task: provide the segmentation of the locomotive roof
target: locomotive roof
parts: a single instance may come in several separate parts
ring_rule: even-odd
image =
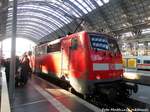
[[[107,34],[99,32],[95,32],[85,31],[80,31],[82,32],[73,33],[69,35],[67,35],[58,39],[56,39],[52,41],[48,42],[50,41],[46,41],[45,43],[38,44],[37,46],[51,45],[58,43],[63,39],[64,39],[69,36],[71,37],[71,36],[83,33],[91,34],[100,35],[104,35],[108,37],[106,38],[110,38],[115,39],[115,38]]]
[[[63,39],[61,38],[54,40],[46,44],[51,45],[58,43]]]
[[[101,32],[103,33],[99,32],[86,32],[89,34],[98,34],[107,36],[107,38],[111,38],[116,39],[114,37],[108,34]]]

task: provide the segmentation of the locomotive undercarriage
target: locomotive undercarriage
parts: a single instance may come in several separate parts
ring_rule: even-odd
[[[136,93],[138,89],[138,88],[137,84],[129,83],[127,83],[123,81],[114,81],[116,82],[104,83],[95,83],[94,86],[92,94],[91,95],[91,91],[90,89],[89,93],[85,94],[84,95],[85,100],[87,97],[87,99],[91,97],[95,97],[107,99],[108,101],[112,102],[117,99],[123,99],[127,98],[131,95],[132,95],[133,92]]]
[[[123,99],[127,98],[131,95],[132,95],[133,92],[136,93],[138,89],[138,88],[137,84],[131,83],[127,83],[121,80],[122,81],[116,81],[108,83],[95,83],[94,86],[95,88],[92,96],[96,96],[105,98],[110,101],[112,101],[119,98],[119,99]],[[85,94],[88,96],[90,96],[90,94]]]
[[[86,99],[90,98],[94,96],[95,97],[101,97],[106,98],[110,101],[112,101],[116,99],[117,98],[127,98],[131,95],[132,95],[133,92],[136,93],[138,89],[138,88],[137,84],[131,83],[126,82],[121,79],[119,80],[113,80],[108,82],[106,81],[103,82],[99,81],[95,80],[97,81],[93,81],[77,80],[76,78],[76,81],[73,81],[72,79],[72,82],[75,82],[70,84],[75,90],[75,91],[83,95],[85,99]]]
[[[82,96],[83,94],[84,99],[87,99],[95,97],[96,98],[101,98],[101,97],[110,100],[108,101],[112,101],[116,99],[117,98],[127,98],[131,95],[132,95],[133,92],[136,93],[138,89],[138,88],[137,84],[126,82],[121,79],[109,80],[105,81],[107,80],[99,81],[101,80],[90,81],[78,79],[70,77],[69,79],[71,80],[67,81],[65,80],[67,79],[61,79],[63,80],[69,84],[70,86],[67,85],[67,89],[68,88],[70,92],[76,92],[81,94]],[[56,75],[52,75],[50,76],[54,76]]]

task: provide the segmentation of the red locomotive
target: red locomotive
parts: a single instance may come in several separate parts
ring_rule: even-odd
[[[137,84],[126,84],[122,79],[123,71],[122,60],[122,56],[117,43],[115,39],[105,34],[103,34],[83,31],[78,33],[72,34],[62,38],[36,46],[35,49],[35,71],[41,73],[46,73],[51,74],[51,75],[65,80],[69,82],[72,87],[76,92],[86,95],[91,95],[96,94],[100,92],[112,97],[116,95],[121,94],[129,95],[132,91],[132,90],[136,92],[137,88]]]

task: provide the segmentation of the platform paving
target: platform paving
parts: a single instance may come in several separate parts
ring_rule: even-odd
[[[12,112],[98,112],[98,111],[100,112],[100,109],[91,104],[90,104],[83,100],[70,93],[63,89],[59,88],[56,86],[45,81],[46,80],[41,80],[41,79],[37,77],[33,77],[32,80],[29,80],[26,86],[22,87],[17,87],[15,91],[15,99],[14,104],[12,108]]]
[[[26,86],[22,87],[17,87],[15,91],[15,99],[14,104],[12,108],[12,112],[58,112],[57,109],[52,106],[39,92],[37,92],[35,88],[28,82]]]

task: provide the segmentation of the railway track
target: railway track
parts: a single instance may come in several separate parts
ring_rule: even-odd
[[[99,97],[92,98],[91,96],[91,99],[84,99],[84,97],[82,95],[74,93],[76,95],[92,104],[98,107],[105,112],[149,112],[150,110],[150,105],[136,100],[134,99],[128,98],[124,100],[118,99],[114,101],[110,102],[108,100],[102,99]],[[60,82],[59,84],[57,79],[50,80],[52,79],[47,76],[43,76],[39,75],[39,77],[43,78],[43,79],[48,81],[49,82],[53,83],[58,86],[60,87],[67,90],[67,86],[70,86],[66,84],[64,84],[66,83],[62,81],[58,81]],[[64,86],[62,87],[62,85],[66,85]]]
[[[141,112],[143,111],[144,112],[149,112],[150,110],[150,105],[139,101],[134,99],[129,98],[123,101],[118,101],[119,105],[125,106],[131,111],[135,111],[138,112],[136,111]]]
[[[101,100],[95,100],[95,102],[91,102],[91,101],[89,102],[96,106],[104,110],[104,112],[106,111],[107,112],[107,111],[110,112],[123,112],[121,111],[126,112],[149,112],[150,110],[150,105],[147,104],[133,99],[128,98],[128,99],[122,101],[118,100],[112,102]]]

